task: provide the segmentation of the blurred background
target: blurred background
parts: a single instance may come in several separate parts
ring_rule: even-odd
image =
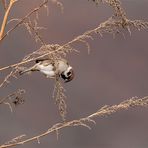
[[[68,111],[67,120],[78,119],[89,115],[95,112],[104,105],[110,105],[117,104],[129,98],[136,96],[143,97],[148,95],[148,48],[148,33],[146,29],[142,31],[133,31],[131,37],[127,31],[124,30],[125,38],[120,34],[113,39],[113,35],[105,34],[101,37],[98,35],[94,35],[94,40],[89,42],[92,50],[88,56],[86,45],[80,44],[76,44],[81,53],[71,53],[66,57],[74,68],[75,72],[75,79],[69,83],[63,84],[66,90]],[[55,132],[41,139],[39,144],[35,141],[18,147],[37,148],[45,147],[64,148],[99,148],[148,148],[148,108],[141,108],[139,107],[124,111],[120,111],[107,117],[96,118],[96,125],[91,124],[91,131],[84,127],[71,127],[60,130],[59,140],[57,140]],[[0,145],[22,134],[26,134],[28,138],[42,133],[56,123],[62,121],[52,96],[54,81],[45,78],[45,76],[39,73],[34,73],[30,75],[25,75],[17,79],[11,79],[11,84],[3,86],[0,90],[0,99],[19,88],[23,88],[26,90],[25,99],[25,103],[16,107],[11,114],[9,107],[5,105],[0,105]],[[63,44],[82,34],[86,31],[95,28],[102,22],[108,19],[112,13],[112,9],[106,5],[101,4],[97,6],[92,2],[81,0],[61,0],[64,7],[64,13],[61,13],[60,8],[49,2],[49,16],[47,16],[45,8],[39,11],[39,25],[48,28],[40,32],[44,40],[48,44]],[[40,44],[35,42],[23,26],[19,27],[3,41],[0,47],[0,67],[19,62],[24,56],[40,48]],[[148,0],[122,0],[123,7],[126,11],[129,19],[139,19],[148,20],[147,12],[148,8]],[[16,18],[21,18],[43,1],[39,0],[22,0],[17,2],[11,11],[9,19]],[[2,81],[11,70],[0,71],[0,80]],[[0,3],[0,22],[2,22],[4,11]],[[7,27],[7,31],[16,23],[12,22]]]

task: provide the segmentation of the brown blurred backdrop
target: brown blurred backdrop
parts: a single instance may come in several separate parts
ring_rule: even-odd
[[[106,104],[108,105],[117,104],[124,100],[134,96],[142,97],[148,95],[148,44],[148,34],[146,29],[142,31],[132,31],[131,37],[128,32],[124,30],[125,38],[121,35],[117,35],[115,39],[110,35],[106,34],[102,37],[95,35],[93,41],[89,41],[91,48],[91,52],[88,56],[86,46],[82,44],[75,45],[81,50],[79,54],[72,53],[68,55],[68,59],[75,70],[76,77],[72,82],[65,84],[66,92],[68,99],[66,100],[68,107],[67,121],[87,116]],[[92,130],[82,127],[71,127],[60,130],[59,140],[57,141],[55,133],[40,139],[41,145],[35,141],[18,147],[31,148],[51,147],[58,148],[144,148],[148,148],[148,116],[148,108],[135,108],[127,111],[121,111],[110,116],[96,119],[97,125],[91,125]],[[19,88],[26,88],[25,104],[19,106],[11,113],[7,106],[0,106],[0,144],[22,134],[26,134],[29,137],[39,134],[61,120],[59,116],[57,108],[52,98],[53,82],[39,73],[34,73],[30,76],[26,75],[18,79],[11,79],[11,83],[0,90],[0,99]],[[61,0],[64,6],[64,11],[63,15],[58,7],[49,2],[49,16],[46,15],[45,9],[40,10],[39,17],[39,25],[47,28],[46,30],[42,30],[41,33],[46,43],[51,44],[63,44],[69,41],[88,30],[94,28],[111,16],[113,10],[106,5],[101,4],[97,7],[94,3],[82,0]],[[36,44],[34,40],[28,33],[23,26],[16,29],[10,36],[6,38],[0,46],[0,67],[18,62],[27,54],[32,52],[40,47],[40,44]],[[130,19],[139,19],[148,20],[147,12],[148,8],[148,0],[122,0],[122,3]],[[24,16],[33,8],[37,6],[42,0],[21,0],[12,8],[10,18],[20,18]],[[0,80],[2,81],[9,70],[0,72]],[[0,4],[0,22],[2,22],[3,12],[2,6]],[[15,23],[8,24],[7,29],[11,28]]]

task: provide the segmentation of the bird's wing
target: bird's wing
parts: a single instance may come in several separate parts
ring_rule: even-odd
[[[49,58],[39,58],[41,59],[36,59],[35,62],[38,63],[43,61],[47,61],[48,60],[49,62]]]

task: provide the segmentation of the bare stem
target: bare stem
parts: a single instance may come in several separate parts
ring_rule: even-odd
[[[5,29],[7,22],[8,18],[11,8],[13,5],[17,0],[10,0],[10,2],[4,16],[3,21],[1,26],[0,35],[0,41],[2,39]]]
[[[0,41],[1,41],[14,30],[19,26],[30,16],[36,12],[42,7],[45,6],[46,3],[48,3],[48,0],[46,0],[36,8],[31,11],[17,23],[14,27],[10,29],[7,33],[0,37]],[[11,0],[13,1],[15,0]]]

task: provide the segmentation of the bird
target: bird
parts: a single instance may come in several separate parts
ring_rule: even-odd
[[[58,75],[58,77],[63,79],[65,83],[70,81],[73,80],[74,76],[74,71],[72,67],[72,65],[71,67],[66,59],[59,59],[52,61],[50,59],[46,58],[41,58],[43,59],[39,59],[35,60],[35,65],[34,65],[31,67],[19,71],[19,74],[22,75],[26,73],[37,71],[41,72],[42,73],[48,78],[56,78]]]

